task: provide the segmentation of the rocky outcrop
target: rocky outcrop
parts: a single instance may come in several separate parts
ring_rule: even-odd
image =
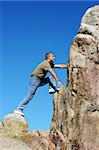
[[[67,84],[59,93],[55,93],[53,102],[54,108],[52,120],[50,128],[48,131],[35,131],[29,132],[27,123],[23,117],[17,115],[11,114],[4,117],[2,123],[0,123],[0,149],[5,150],[19,150],[17,149],[24,150],[81,150],[99,150],[99,4],[87,10],[81,21],[81,25],[78,33],[75,37],[71,46],[70,51],[70,55],[68,61],[69,66],[67,72],[68,79]]]
[[[68,83],[66,87],[66,89],[63,93],[58,95],[57,92],[54,98],[54,113],[51,125],[51,130],[58,130],[62,132],[66,141],[66,150],[90,150],[98,150],[99,148],[99,6],[94,6],[96,7],[91,8],[87,11],[82,19],[80,28],[78,33],[74,39],[70,49],[69,66],[70,64],[68,71]]]
[[[28,131],[28,124],[25,119],[25,118],[19,115],[15,114],[11,113],[13,114],[9,114],[3,118],[3,124],[5,128],[5,129],[9,130],[9,129],[13,131],[14,132],[24,132]]]
[[[12,114],[8,114],[8,115],[4,117],[2,122],[0,124],[0,150],[19,150],[17,149],[24,150],[53,150],[55,149],[55,145],[54,144],[51,140],[49,136],[49,131],[31,131],[31,133],[28,129],[28,125],[24,117],[20,116],[21,115]]]

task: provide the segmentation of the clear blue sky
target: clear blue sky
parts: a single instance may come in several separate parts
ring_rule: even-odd
[[[56,58],[55,63],[67,63],[67,59],[69,54],[69,49],[75,35],[77,34],[82,16],[89,7],[93,6],[99,2],[78,2],[74,1],[74,2],[41,2],[15,2],[1,2],[0,5],[2,7],[0,15],[1,20],[0,37],[1,46],[0,55],[0,98],[0,119],[1,121],[3,116],[13,111],[27,93],[29,86],[29,79],[32,71],[44,58],[45,53],[50,50],[55,54]],[[25,109],[24,111],[26,120],[28,121],[30,130],[41,129],[49,129],[53,112],[53,95],[49,95],[48,90],[48,85],[38,89],[35,96]],[[66,84],[66,70],[62,69],[54,69],[64,85]]]

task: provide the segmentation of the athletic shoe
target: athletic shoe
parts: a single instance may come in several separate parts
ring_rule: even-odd
[[[57,90],[55,90],[52,88],[49,89],[49,94],[51,94],[55,93],[55,92],[60,90],[60,88],[57,88]]]
[[[24,117],[24,113],[23,112],[19,110],[16,110],[12,113],[20,115]]]

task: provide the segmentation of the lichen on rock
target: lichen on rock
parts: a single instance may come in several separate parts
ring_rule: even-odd
[[[25,118],[19,115],[12,113],[10,114],[9,114],[5,116],[4,116],[3,120],[3,124],[6,129],[10,129],[16,132],[27,132],[28,130],[28,124],[25,119]]]

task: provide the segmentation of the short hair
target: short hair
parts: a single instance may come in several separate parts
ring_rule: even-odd
[[[54,54],[51,52],[47,52],[45,55],[45,58],[47,61],[49,54]]]

